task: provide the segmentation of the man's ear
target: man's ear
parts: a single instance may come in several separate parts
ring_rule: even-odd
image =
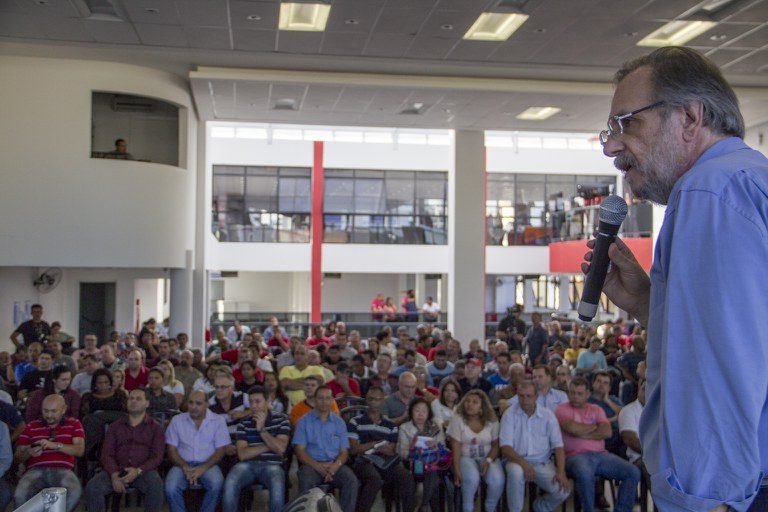
[[[691,102],[682,107],[683,117],[682,134],[685,141],[690,142],[696,138],[704,127],[704,106],[702,102],[695,101],[697,102]]]

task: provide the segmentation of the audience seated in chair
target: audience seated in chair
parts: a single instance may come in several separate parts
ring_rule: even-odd
[[[510,512],[521,512],[523,508],[526,482],[534,482],[545,493],[533,502],[533,512],[553,511],[569,497],[570,483],[565,472],[565,456],[560,428],[554,413],[549,409],[538,403],[536,387],[531,381],[524,381],[518,385],[517,401],[507,409],[501,420],[500,435],[501,452],[506,463],[506,489]]]
[[[615,507],[616,512],[631,512],[640,475],[639,469],[627,461],[605,450],[605,442],[611,435],[611,427],[603,410],[598,406],[587,402],[589,395],[589,384],[583,377],[574,377],[569,386],[569,402],[560,405],[555,412],[561,428],[566,456],[566,471],[568,476],[574,479],[577,493],[583,512],[593,512],[595,500],[595,482],[597,477],[621,481]]]
[[[170,512],[186,512],[183,494],[188,487],[201,485],[205,490],[204,498],[199,510],[203,512],[214,512],[219,503],[224,483],[224,478],[218,464],[225,452],[226,447],[231,444],[226,422],[224,418],[208,410],[206,395],[200,390],[191,392],[188,403],[188,412],[174,416],[166,432],[166,441],[168,457],[174,465],[166,476],[165,485],[165,492]]]
[[[82,491],[81,484],[73,470],[76,457],[82,457],[84,449],[84,432],[81,424],[77,419],[65,417],[66,403],[61,395],[50,395],[44,399],[42,407],[43,420],[36,420],[28,424],[17,442],[15,454],[16,460],[26,464],[26,470],[16,488],[14,497],[17,509],[40,491],[49,487],[64,487],[67,491],[67,511],[71,512],[77,508]]]
[[[236,436],[236,448],[239,461],[229,472],[225,481],[222,505],[223,511],[232,512],[237,511],[241,490],[257,482],[269,491],[269,512],[279,512],[283,508],[285,497],[286,477],[283,465],[290,437],[291,425],[287,415],[270,410],[268,391],[263,387],[257,386],[248,391],[250,407],[249,415],[237,425]]]
[[[331,413],[332,395],[331,389],[323,385],[318,388],[315,395],[316,404],[314,409],[302,417],[297,424],[293,440],[296,455],[300,465],[298,476],[300,493],[320,484],[331,484],[340,490],[340,504],[343,512],[354,512],[358,495],[359,483],[353,471],[346,463],[348,458],[349,442],[345,423],[339,416]]]
[[[131,391],[128,398],[128,414],[110,424],[106,433],[100,457],[102,470],[87,482],[85,492],[89,512],[105,511],[105,497],[112,493],[123,494],[128,487],[133,487],[144,495],[144,509],[149,510],[159,510],[163,502],[163,482],[158,472],[158,468],[163,460],[165,444],[165,435],[162,427],[147,414],[149,402],[146,390],[138,388]]]

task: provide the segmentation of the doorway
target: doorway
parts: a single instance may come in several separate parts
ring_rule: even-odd
[[[115,303],[116,287],[115,282],[109,283],[80,283],[80,293],[79,346],[83,346],[82,340],[87,333],[95,333],[100,346],[108,339],[110,333],[115,327]]]

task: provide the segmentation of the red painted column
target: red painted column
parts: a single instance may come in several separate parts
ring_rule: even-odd
[[[311,240],[311,293],[310,322],[315,323],[320,323],[322,310],[322,244],[324,226],[323,209],[324,187],[323,162],[323,151],[324,147],[322,141],[314,141],[314,157],[311,180],[311,191],[312,199],[311,222],[312,229]]]

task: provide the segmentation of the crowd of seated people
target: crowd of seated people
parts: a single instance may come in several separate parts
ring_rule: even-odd
[[[511,512],[523,510],[528,482],[539,488],[531,498],[533,510],[556,510],[572,493],[585,512],[605,507],[602,479],[619,483],[613,510],[632,511],[640,478],[645,476],[637,430],[644,399],[644,332],[626,332],[623,325],[577,326],[567,333],[557,322],[544,323],[538,314],[524,330],[515,318],[502,320],[498,336],[483,343],[471,339],[465,352],[450,332],[420,323],[415,331],[383,325],[382,331],[367,341],[338,321],[329,329],[316,325],[307,339],[287,336],[275,318],[264,334],[239,323],[220,333],[205,349],[189,349],[189,336],[161,337],[156,323],[147,322],[140,333],[114,334],[102,344],[92,333],[82,349],[62,348],[60,340],[49,341],[43,326],[20,326],[11,337],[19,346],[14,354],[0,353],[0,454],[0,511],[13,499],[18,507],[44,487],[66,487],[70,511],[82,500],[90,511],[106,510],[108,497],[135,490],[143,496],[145,510],[158,510],[164,501],[175,512],[194,502],[195,510],[245,510],[254,483],[267,492],[270,512],[281,510],[290,494],[289,467],[298,465],[298,493],[319,485],[336,492],[343,512],[369,512],[378,496],[399,502],[402,511],[442,510],[445,499],[453,499],[463,512],[497,510],[503,502]]]

